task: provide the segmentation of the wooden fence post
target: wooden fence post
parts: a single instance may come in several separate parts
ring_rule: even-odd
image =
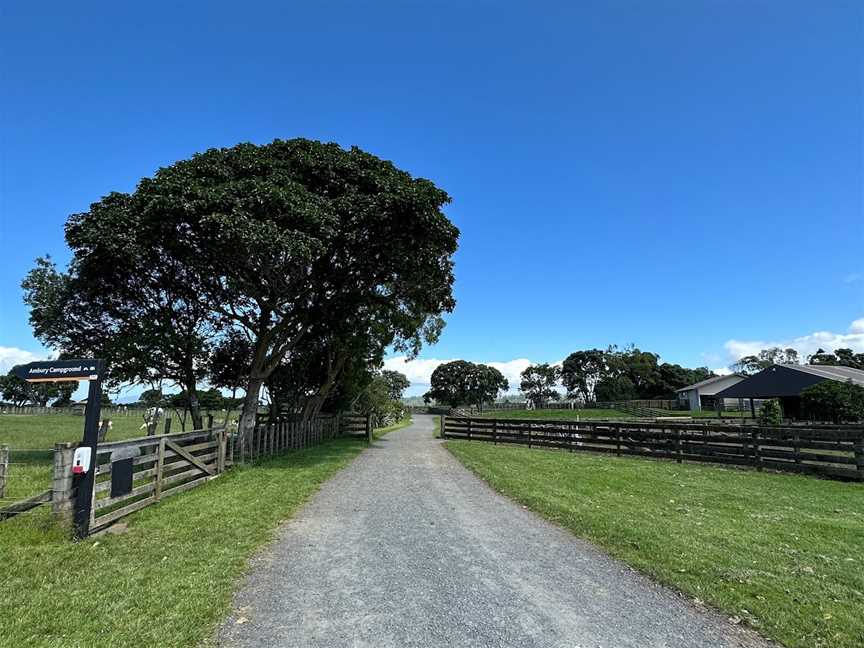
[[[760,445],[758,441],[759,430],[751,432],[751,437],[753,457],[753,461],[757,468],[757,471],[762,471],[762,462]]]
[[[858,474],[858,479],[864,481],[864,430],[855,442],[854,449],[855,462]]]
[[[214,415],[213,417],[212,413],[208,413],[207,417],[206,418],[207,423],[206,424],[206,429],[212,429],[213,425]]]
[[[52,514],[63,526],[71,524],[72,518],[74,497],[72,468],[75,445],[67,442],[55,444],[54,453],[52,489]]]
[[[225,471],[226,437],[225,429],[224,428],[217,431],[217,456],[216,469],[218,475]]]
[[[676,463],[682,463],[682,450],[680,436],[681,438],[681,433],[680,429],[675,429],[675,441],[676,459]]]
[[[472,419],[468,417],[467,438],[470,442],[472,435]]]
[[[372,442],[373,436],[372,418],[371,414],[366,416],[366,428],[367,442],[370,443]]]
[[[442,415],[440,418],[440,438],[443,438],[442,439],[446,438],[446,415]]]
[[[154,498],[157,502],[161,497],[162,485],[163,479],[164,463],[166,439],[163,437],[160,441],[157,450],[156,469],[154,491]]]
[[[171,429],[172,421],[171,417],[166,417],[164,421],[164,434],[167,435],[171,433]]]
[[[497,419],[493,419],[493,441],[497,446]]]
[[[4,444],[0,446],[0,498],[5,497],[5,489],[8,471],[9,457],[9,449],[8,445]]]

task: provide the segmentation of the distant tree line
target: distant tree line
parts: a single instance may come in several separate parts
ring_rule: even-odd
[[[531,365],[521,372],[519,387],[525,398],[538,407],[563,396],[582,402],[674,398],[675,390],[714,376],[707,367],[688,369],[676,364],[659,362],[659,355],[642,351],[633,345],[622,349],[610,345],[606,350],[594,349],[574,352],[565,359],[560,367],[546,363]],[[430,389],[424,396],[425,402],[436,402],[455,407],[466,405],[478,406],[493,401],[509,389],[508,380],[496,369],[486,365],[459,360],[440,365],[432,372]]]
[[[658,354],[644,351],[632,345],[621,349],[613,345],[604,350],[596,349],[573,352],[562,362],[561,379],[568,396],[584,402],[674,398],[676,389],[713,377],[714,373],[706,367],[691,369],[675,364],[660,362]]]
[[[546,363],[531,365],[521,372],[519,388],[524,398],[538,408],[565,397],[583,403],[674,398],[677,390],[716,376],[708,367],[687,368],[677,364],[661,362],[658,354],[644,351],[632,345],[621,349],[615,346],[572,352],[559,366]],[[486,365],[457,360],[440,365],[432,372],[430,389],[424,396],[424,400],[454,407],[470,405],[480,407],[497,399],[510,388],[507,379],[496,369]],[[864,420],[864,389],[851,384],[827,381],[805,391],[802,395],[802,405],[808,416],[815,419],[842,422]],[[801,361],[796,349],[773,347],[740,359],[730,368],[743,375],[751,375],[777,363],[796,364]],[[857,354],[848,349],[839,349],[829,354],[821,349],[808,359],[811,364],[841,365],[864,369],[864,354]],[[779,417],[779,403],[766,403],[759,419],[768,424]]]
[[[207,394],[200,385],[243,395],[240,431],[246,433],[255,423],[263,390],[269,396],[271,417],[286,414],[308,418],[324,411],[370,405],[397,383],[379,370],[386,348],[416,356],[423,344],[437,341],[444,324],[442,315],[454,309],[452,257],[457,247],[458,231],[441,210],[451,198],[427,179],[417,178],[362,150],[295,138],[260,146],[249,144],[210,150],[157,171],[153,177],[142,179],[133,193],[111,193],[67,221],[66,238],[73,260],[62,270],[48,257],[40,259],[22,282],[36,339],[69,356],[100,357],[106,360],[109,385],[138,384],[161,390],[163,384],[177,388],[197,428]]]

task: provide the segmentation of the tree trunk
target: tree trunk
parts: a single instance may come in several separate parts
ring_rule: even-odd
[[[193,430],[198,430],[203,429],[203,419],[201,414],[199,400],[197,396],[197,389],[193,378],[193,380],[186,387],[189,400],[189,409],[192,420],[192,426]]]
[[[255,426],[257,418],[257,413],[259,402],[260,391],[264,381],[256,371],[250,377],[246,389],[241,416],[239,421],[238,432],[241,443],[251,436]]]

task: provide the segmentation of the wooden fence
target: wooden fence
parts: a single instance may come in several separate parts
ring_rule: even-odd
[[[223,473],[232,462],[231,440],[224,429],[209,429],[177,434],[162,435],[101,444],[97,447],[96,472],[90,523],[90,533],[100,530],[118,519],[171,495],[196,487]]]
[[[223,427],[186,433],[162,435],[102,444],[97,448],[97,469],[91,520],[91,532],[104,528],[118,519],[176,493],[193,488],[217,477],[237,462],[253,461],[295,450],[301,450],[353,432],[356,416],[320,416],[309,421],[287,420],[257,425],[245,439],[230,433]],[[364,433],[368,426],[368,417],[362,417]]]
[[[847,426],[780,427],[776,428],[694,424],[623,422],[529,421],[522,419],[457,418],[445,417],[442,428],[444,438],[519,444],[547,448],[652,457],[671,460],[721,463],[784,471],[808,473],[864,481],[864,428]]]
[[[188,432],[144,437],[98,444],[94,463],[96,472],[89,527],[91,533],[101,530],[123,517],[173,495],[196,487],[219,476],[236,463],[256,460],[294,450],[301,450],[343,435],[360,435],[371,440],[371,420],[368,416],[348,415],[323,416],[305,422],[289,420],[257,425],[244,440],[223,426]],[[71,520],[75,498],[72,464],[76,444],[64,443],[55,445],[52,488],[0,509],[0,520],[37,507],[51,502],[54,515],[63,522]],[[9,455],[0,448],[0,488],[6,473],[3,457]]]
[[[373,431],[371,416],[351,413],[340,415],[340,433],[352,436],[365,436],[367,440],[371,442]]]

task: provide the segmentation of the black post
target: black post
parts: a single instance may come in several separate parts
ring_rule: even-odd
[[[74,508],[74,534],[76,538],[83,539],[89,534],[89,530],[96,468],[99,425],[101,405],[101,381],[104,363],[100,360],[93,360],[96,371],[95,378],[90,379],[89,383],[88,396],[85,412],[85,423],[83,440],[79,447],[89,447],[91,452],[89,469],[85,473],[73,476],[73,488],[77,489]]]

